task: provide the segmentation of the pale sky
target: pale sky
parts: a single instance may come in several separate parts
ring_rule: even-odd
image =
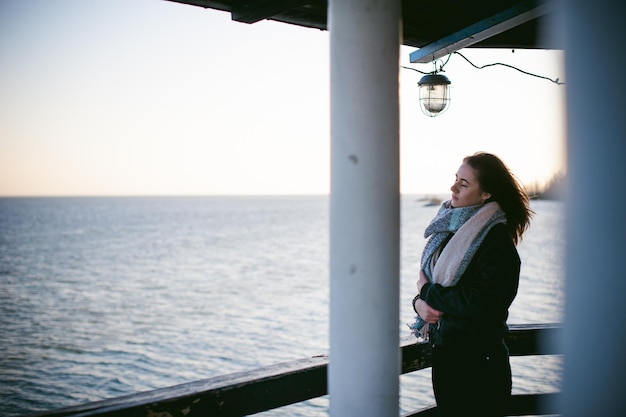
[[[0,196],[328,194],[330,181],[329,32],[267,21],[250,25],[231,21],[229,13],[158,0],[0,0]],[[447,193],[462,158],[479,150],[498,154],[525,184],[542,183],[564,168],[564,105],[565,87],[500,66],[477,70],[456,54],[452,56],[443,73],[452,81],[452,101],[448,112],[432,119],[419,112],[417,82],[422,74],[401,68],[401,191],[405,193]],[[560,51],[488,50],[467,49],[460,51],[478,66],[500,61],[526,71],[566,81]],[[401,65],[431,72],[432,64],[409,64],[409,55],[415,48],[401,47]]]

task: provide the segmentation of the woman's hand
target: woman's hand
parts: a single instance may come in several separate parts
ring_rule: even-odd
[[[442,312],[431,307],[422,299],[418,299],[415,303],[415,309],[418,313],[421,318],[428,323],[433,324],[438,322],[443,313]],[[423,285],[429,282],[429,281],[422,269],[420,269],[420,276],[417,282],[417,288],[418,294],[420,293]]]
[[[418,299],[415,303],[415,308],[421,318],[428,323],[433,324],[438,322],[443,314],[442,312],[431,307],[422,299]]]

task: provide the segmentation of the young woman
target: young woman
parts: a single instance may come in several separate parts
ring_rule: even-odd
[[[527,193],[499,157],[486,153],[477,153],[463,159],[451,189],[451,199],[445,202],[425,232],[425,237],[429,238],[424,249],[416,296],[413,300],[413,307],[418,316],[415,328],[416,334],[428,338],[433,348],[432,383],[440,416],[503,416],[510,397],[512,384],[508,350],[503,338],[508,330],[506,323],[509,308],[517,292],[519,279],[520,261],[516,247],[529,225],[532,214]]]

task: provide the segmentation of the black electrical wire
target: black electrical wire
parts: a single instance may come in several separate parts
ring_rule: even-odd
[[[419,73],[426,75],[428,74],[432,74],[432,72],[427,72],[421,71],[417,69],[411,67],[401,66],[402,68],[407,69],[418,72]]]
[[[469,64],[478,69],[488,68],[487,67],[499,65],[514,69],[524,74],[532,76],[550,81],[558,85],[564,85],[564,82],[560,82],[559,78],[554,79],[544,76],[531,73],[520,69],[508,64],[498,62],[484,65],[479,67],[473,63],[467,58],[462,54],[458,52],[452,52],[458,55],[465,59]]]
[[[477,69],[483,69],[489,67],[498,65],[507,67],[518,71],[524,74],[547,80],[552,82],[558,85],[563,85],[566,83],[561,82],[559,78],[554,79],[544,76],[531,73],[520,69],[511,65],[499,62],[488,64],[482,66],[478,66],[473,63],[467,58],[462,54],[458,52],[452,52],[460,56],[471,65]],[[409,69],[418,72],[422,74],[431,74],[444,71],[443,69],[450,59],[452,54],[449,54],[447,59],[444,63],[439,66],[439,69],[431,72],[424,72],[410,67],[402,66],[402,68]]]

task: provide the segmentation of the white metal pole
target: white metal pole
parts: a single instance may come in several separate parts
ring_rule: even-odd
[[[626,204],[626,118],[624,114],[626,99],[626,79],[623,72],[622,40],[626,38],[626,4],[621,0],[572,0],[560,2],[560,8],[563,12],[567,85],[568,181],[566,267],[566,301],[564,351],[563,415],[573,417],[626,415],[626,398],[623,385],[626,378],[626,337],[622,320],[626,315],[626,267],[626,216],[623,211]]]
[[[400,214],[399,193],[399,126],[398,77],[400,30],[400,0],[330,0],[329,5],[329,18],[331,69],[331,143],[330,269],[330,346],[328,379],[331,417],[375,417],[398,416],[399,412],[399,233]]]

